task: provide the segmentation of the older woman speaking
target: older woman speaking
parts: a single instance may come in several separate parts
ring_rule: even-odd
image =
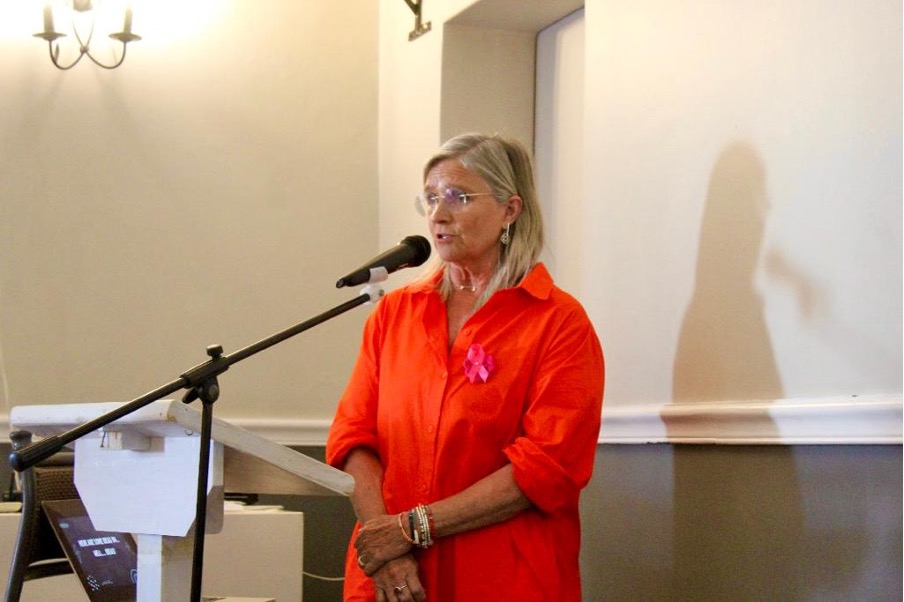
[[[424,167],[424,188],[416,203],[426,220],[438,258],[418,280],[386,295],[366,323],[359,356],[336,413],[327,444],[327,461],[354,476],[356,485],[352,501],[358,520],[348,550],[344,600],[431,600],[457,602],[474,600],[565,601],[581,599],[579,494],[591,477],[600,422],[604,376],[602,349],[582,305],[556,286],[538,258],[543,245],[543,227],[530,158],[520,143],[500,136],[466,134],[448,141]]]

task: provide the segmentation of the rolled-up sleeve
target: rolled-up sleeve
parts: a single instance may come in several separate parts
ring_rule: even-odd
[[[506,447],[505,453],[513,467],[514,477],[519,487],[535,506],[544,512],[551,513],[576,506],[581,489],[588,483],[591,476],[600,427],[604,378],[604,362],[601,347],[590,322],[581,308],[576,307],[574,313],[562,321],[542,352],[529,393],[528,403],[522,422],[523,434]]]
[[[363,338],[357,360],[344,393],[338,405],[328,436],[326,448],[326,463],[341,470],[350,451],[358,447],[368,447],[378,452],[377,419],[378,391],[379,331],[380,313],[376,312],[369,317],[365,326]]]

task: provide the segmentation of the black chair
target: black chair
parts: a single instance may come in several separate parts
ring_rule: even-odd
[[[20,473],[22,496],[22,515],[6,586],[5,602],[19,602],[24,581],[70,573],[74,572],[42,508],[42,501],[73,499],[79,498],[74,482],[74,454],[70,452],[60,452]],[[32,433],[25,431],[15,431],[9,434],[13,450],[18,451],[31,444]]]

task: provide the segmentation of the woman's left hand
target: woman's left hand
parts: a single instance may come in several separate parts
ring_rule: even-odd
[[[412,546],[404,537],[399,526],[397,515],[382,515],[369,520],[363,524],[359,530],[354,543],[357,553],[359,565],[367,575],[371,576],[386,563],[403,555],[409,551]]]
[[[407,602],[412,601],[421,602],[426,600],[426,594],[419,579],[417,563],[411,554],[405,554],[398,558],[390,561],[378,570],[373,577],[377,602]]]

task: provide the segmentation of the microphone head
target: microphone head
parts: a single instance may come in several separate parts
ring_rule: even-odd
[[[428,259],[431,253],[431,247],[429,241],[423,236],[413,235],[405,238],[392,248],[358,269],[341,278],[336,284],[337,288],[354,285],[385,280],[388,274],[402,268],[420,266]]]
[[[410,247],[414,250],[415,254],[411,261],[407,264],[410,268],[422,265],[429,257],[431,253],[431,247],[429,242],[425,237],[418,235],[412,235],[404,238],[400,243]]]

